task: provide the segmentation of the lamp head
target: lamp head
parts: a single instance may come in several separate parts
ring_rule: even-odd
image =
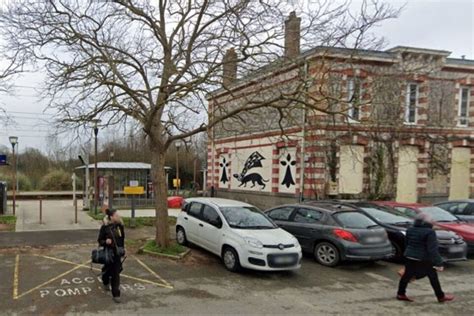
[[[99,126],[97,125],[101,123],[101,120],[99,119],[92,119],[91,122],[93,123],[93,127],[96,128]]]
[[[182,142],[180,140],[176,140],[178,141],[175,141],[175,146],[178,151],[182,145]]]
[[[10,142],[13,147],[18,143],[18,137],[16,136],[10,136],[9,139]]]

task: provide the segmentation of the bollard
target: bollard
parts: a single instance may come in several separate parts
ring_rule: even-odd
[[[75,214],[75,224],[79,223],[78,222],[78,206],[77,199],[74,200]]]
[[[39,223],[42,224],[42,198],[40,198],[39,201]]]

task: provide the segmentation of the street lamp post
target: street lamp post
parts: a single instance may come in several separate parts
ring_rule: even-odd
[[[12,183],[13,199],[13,215],[17,214],[16,213],[16,190],[17,166],[16,161],[15,148],[18,142],[18,137],[14,136],[9,136],[9,140],[12,146],[13,162],[13,179]]]
[[[176,196],[179,195],[180,184],[179,171],[179,150],[181,146],[181,142],[180,141],[176,141],[175,143],[176,151]]]
[[[94,135],[94,142],[95,140],[94,147],[95,147],[94,152],[95,150],[94,159],[94,213],[97,214],[98,212],[99,189],[98,182],[98,134],[99,130],[98,125],[101,121],[100,119],[94,119],[96,120],[92,120],[92,121],[94,128],[93,127]]]

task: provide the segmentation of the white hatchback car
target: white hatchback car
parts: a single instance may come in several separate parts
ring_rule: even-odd
[[[242,267],[257,270],[273,271],[282,270],[292,270],[299,269],[301,265],[302,251],[298,240],[291,234],[280,228],[268,217],[254,206],[237,201],[217,198],[190,198],[185,201],[183,208],[178,217],[176,227],[176,237],[178,243],[184,245],[189,242],[199,246],[221,257],[226,268],[234,273]]]

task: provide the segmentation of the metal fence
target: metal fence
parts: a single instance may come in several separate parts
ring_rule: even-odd
[[[155,205],[155,200],[153,199],[141,198],[137,197],[135,200],[135,207],[138,208],[153,208]],[[131,199],[129,198],[125,198],[119,197],[121,198],[114,198],[113,203],[114,208],[131,208]]]

